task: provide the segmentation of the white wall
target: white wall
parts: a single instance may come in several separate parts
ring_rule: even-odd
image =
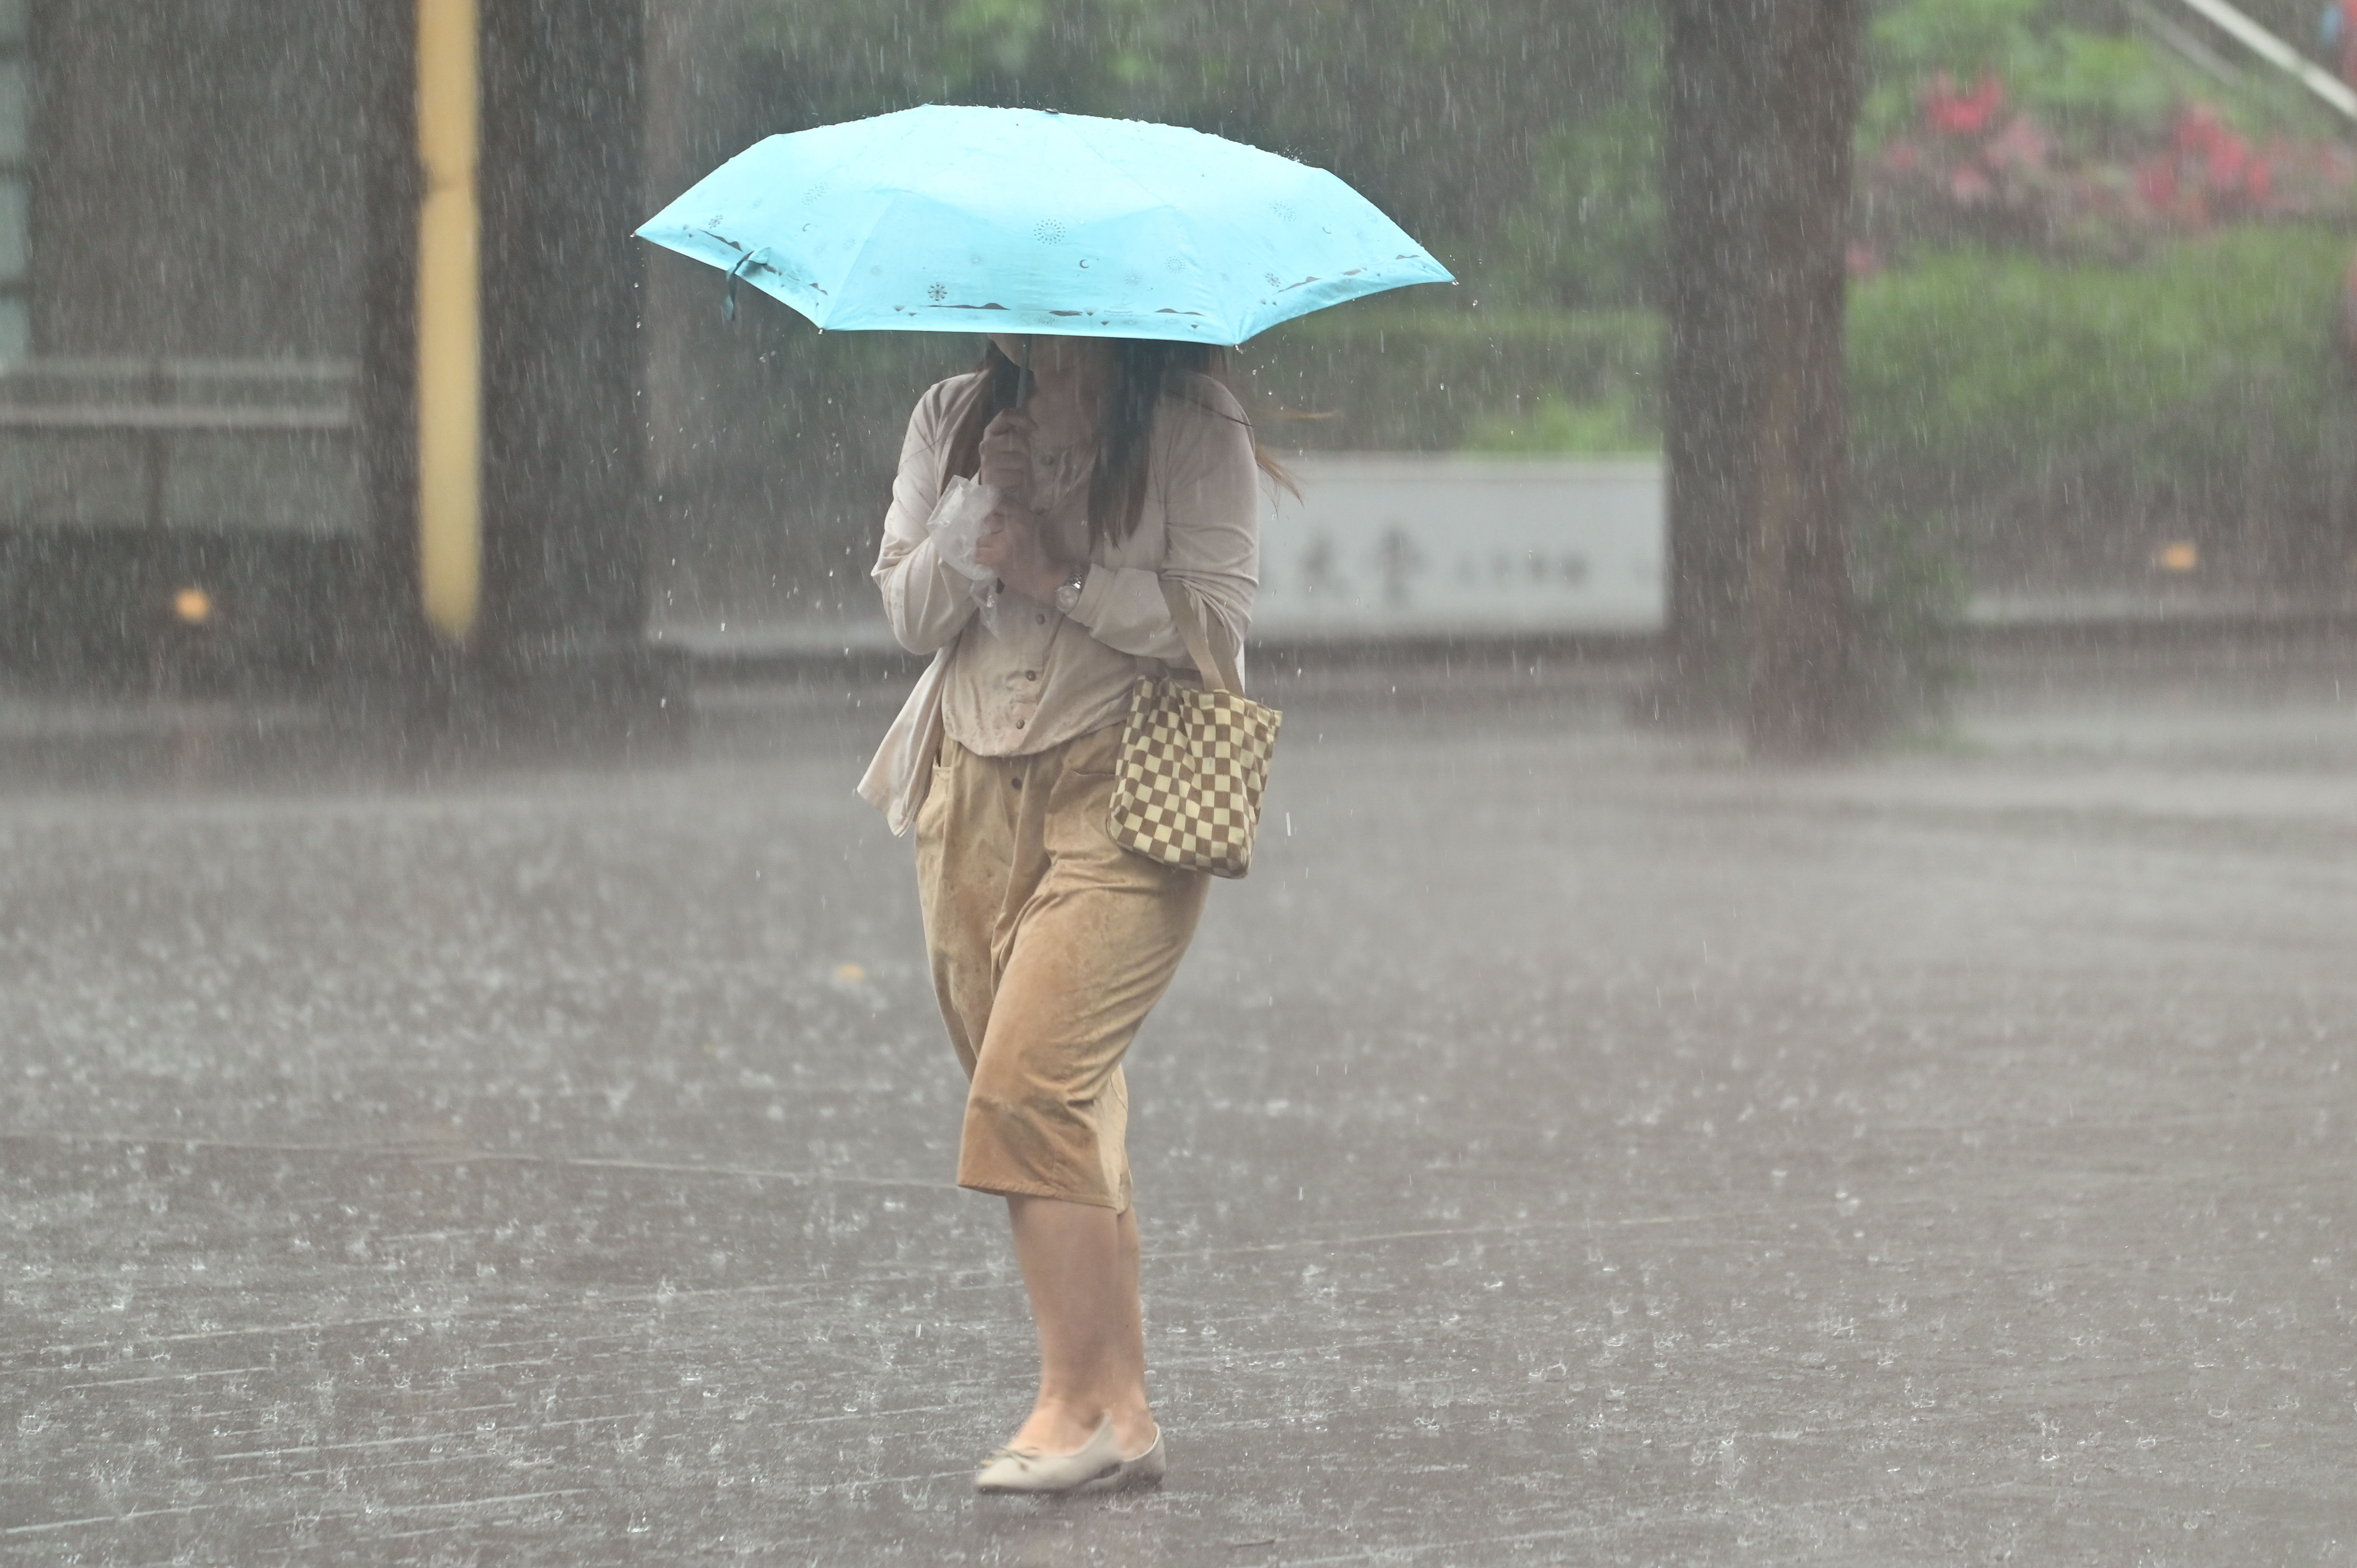
[[[1664,625],[1666,595],[1663,482],[1659,459],[1471,459],[1447,456],[1315,454],[1287,463],[1304,492],[1300,500],[1280,493],[1266,529],[1253,636],[1309,640],[1359,637],[1652,632]]]

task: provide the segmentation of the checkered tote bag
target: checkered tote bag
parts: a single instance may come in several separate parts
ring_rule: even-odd
[[[1141,676],[1135,682],[1122,740],[1111,802],[1110,833],[1121,846],[1159,863],[1232,878],[1245,876],[1280,714],[1243,696],[1234,666],[1213,654],[1202,613],[1185,590],[1166,580],[1162,587],[1181,638],[1206,685],[1200,691],[1163,678]]]

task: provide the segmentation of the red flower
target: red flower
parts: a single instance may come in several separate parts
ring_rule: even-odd
[[[1945,70],[1936,73],[1922,101],[1926,128],[1938,134],[1966,136],[1981,134],[1992,122],[2003,103],[2003,88],[1994,75],[1984,75],[1970,94],[1959,92],[1952,77]]]
[[[2208,148],[2203,162],[2203,181],[2214,190],[2233,190],[2244,185],[2253,161],[2248,145],[2230,131],[2222,131]]]
[[[2240,139],[2229,131],[2208,106],[2196,103],[2179,111],[2173,126],[2173,137],[2177,152],[2182,156],[2207,158],[2226,143],[2240,145]]]

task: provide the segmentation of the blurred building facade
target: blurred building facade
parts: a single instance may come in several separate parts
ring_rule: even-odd
[[[235,6],[184,6],[137,0],[9,0],[0,16],[0,657],[17,669],[67,676],[169,665],[296,664],[328,656],[369,551],[354,388],[363,324],[365,97],[352,90],[361,69],[361,6],[339,0],[248,0]]]
[[[267,674],[364,671],[527,678],[634,645],[644,603],[639,272],[628,233],[644,198],[636,86],[642,56],[638,8],[570,0],[241,0],[231,6],[156,0],[0,0],[0,663],[33,676],[212,684]],[[473,407],[462,462],[465,614],[437,626],[420,599],[428,511],[418,480],[420,413]],[[421,272],[436,133],[463,161],[459,264],[438,283]],[[460,320],[459,385],[420,382],[420,320]],[[421,125],[422,89],[439,70],[452,111]]]

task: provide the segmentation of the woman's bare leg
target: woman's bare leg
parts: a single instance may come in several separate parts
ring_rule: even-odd
[[[1008,1197],[1015,1245],[1040,1343],[1041,1374],[1034,1409],[1013,1440],[1015,1445],[1050,1454],[1073,1452],[1084,1444],[1109,1413],[1124,1454],[1142,1452],[1156,1434],[1145,1388],[1138,1231],[1134,1210],[1117,1216],[1104,1208],[1041,1197]]]

